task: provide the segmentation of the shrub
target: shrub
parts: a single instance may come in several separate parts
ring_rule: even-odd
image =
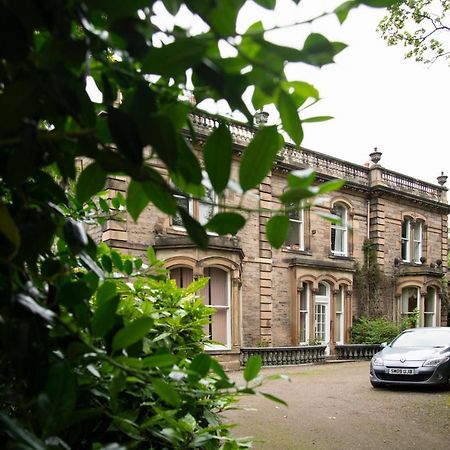
[[[385,318],[374,318],[362,317],[354,321],[351,331],[351,337],[352,343],[363,344],[377,344],[391,341],[400,331],[398,326]]]

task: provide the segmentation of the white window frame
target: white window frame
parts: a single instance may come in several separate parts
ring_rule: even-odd
[[[400,299],[400,311],[402,319],[413,315],[415,309],[420,312],[420,288],[414,286],[410,286],[402,289],[402,293]],[[405,300],[409,306],[409,304],[408,297],[405,296],[406,292],[412,292],[412,290],[416,290],[416,296],[417,300],[416,305],[411,311],[406,311],[404,310],[404,306]]]
[[[333,240],[331,243],[331,250],[333,255],[338,256],[348,256],[348,208],[341,203],[337,203],[332,207],[341,209],[343,212],[342,219],[342,223],[332,223],[331,228],[332,235],[334,229],[335,236],[334,243],[334,247],[336,247],[336,243],[337,241],[336,236],[338,233],[342,233],[342,249],[333,248]]]
[[[309,339],[310,334],[309,319],[310,310],[309,312],[311,293],[311,288],[309,283],[304,282],[302,286],[302,290],[299,294],[299,318],[298,316],[299,323],[299,344],[307,344],[310,338]],[[305,318],[304,335],[303,337],[302,335],[301,318],[303,314]],[[304,296],[305,301],[306,305],[306,309],[302,309],[302,296]],[[301,338],[304,337],[304,339]]]
[[[292,227],[298,227],[298,234],[296,233],[298,237],[298,244],[292,243],[286,243],[286,248],[303,251],[304,249],[304,232],[305,228],[304,221],[304,209],[300,206],[299,209],[294,212],[298,217],[292,217],[290,212],[289,215],[289,230]],[[294,205],[289,205],[292,206]]]
[[[209,266],[205,269],[215,268],[221,270],[226,273],[226,290],[227,294],[226,299],[227,305],[214,305],[210,304],[206,305],[215,309],[220,310],[226,310],[226,341],[223,345],[215,343],[207,344],[205,346],[205,351],[224,350],[231,350],[231,276],[229,271],[221,267]],[[207,287],[209,289],[209,281]],[[213,315],[210,316],[212,319]]]
[[[402,261],[405,262],[410,262],[411,258],[410,254],[411,254],[410,244],[411,228],[411,220],[409,219],[405,219],[402,223],[401,243],[402,251]],[[403,255],[403,248],[405,251],[405,255]],[[405,230],[405,235],[404,233]]]
[[[345,313],[345,287],[341,285],[339,288],[336,298],[336,306],[335,310],[336,320],[336,324],[340,324],[338,328],[340,332],[340,335],[335,334],[336,344],[344,344],[344,335]],[[338,301],[341,305],[341,309],[338,309]],[[335,327],[335,331],[336,329],[338,327]]]
[[[191,197],[184,195],[176,193],[174,195],[178,205],[179,200],[184,199],[186,199],[188,203],[188,207],[187,211],[192,217],[193,213],[193,200]],[[185,231],[185,227],[182,223],[181,216],[177,213],[171,219],[171,221],[173,229],[177,230],[181,230]],[[175,217],[179,217],[181,224],[178,224],[174,223],[174,221]]]
[[[429,288],[428,288],[424,303],[424,313],[423,311],[424,319],[424,327],[436,327],[436,322],[437,300],[437,293],[436,288],[432,287],[431,287]],[[433,310],[428,312],[427,307],[427,299],[429,291],[430,293],[431,291],[433,296],[432,300]],[[427,320],[426,319],[427,315],[432,317],[432,325],[426,325]]]
[[[423,230],[423,226],[422,222],[416,221],[413,225],[412,227],[413,231],[413,259],[415,263],[420,263],[421,261],[420,260],[422,256],[422,248]],[[416,236],[418,233],[418,237]]]
[[[211,198],[209,199],[210,203],[206,203],[200,200],[198,204],[198,220],[201,225],[205,225],[218,211],[218,197],[213,188],[205,187],[205,194],[209,194],[211,194]],[[209,215],[203,213],[209,210],[211,211]],[[204,196],[205,200],[208,197]]]

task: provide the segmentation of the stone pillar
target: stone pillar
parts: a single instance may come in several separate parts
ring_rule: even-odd
[[[369,237],[376,246],[377,261],[380,267],[384,267],[384,256],[385,234],[385,204],[383,198],[375,194],[370,200],[370,214],[368,219],[369,221]]]
[[[266,225],[271,216],[272,200],[271,172],[259,186],[260,207],[268,211],[260,211],[259,216],[259,245],[260,277],[259,281],[260,291],[260,328],[261,342],[270,345],[272,344],[272,313],[273,309],[272,300],[272,248],[266,237]]]

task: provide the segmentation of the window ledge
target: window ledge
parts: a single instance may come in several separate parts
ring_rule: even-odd
[[[306,250],[297,249],[286,247],[281,248],[282,252],[289,253],[299,254],[307,256],[312,256],[312,254],[310,251]]]
[[[329,253],[328,258],[338,260],[354,261],[356,259],[352,256],[346,256],[340,255],[330,254]]]

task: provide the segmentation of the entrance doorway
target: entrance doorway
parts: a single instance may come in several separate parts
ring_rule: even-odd
[[[318,290],[315,297],[314,320],[314,337],[316,342],[320,342],[322,345],[326,345],[326,355],[329,355],[330,347],[330,286],[326,283],[319,283]]]

